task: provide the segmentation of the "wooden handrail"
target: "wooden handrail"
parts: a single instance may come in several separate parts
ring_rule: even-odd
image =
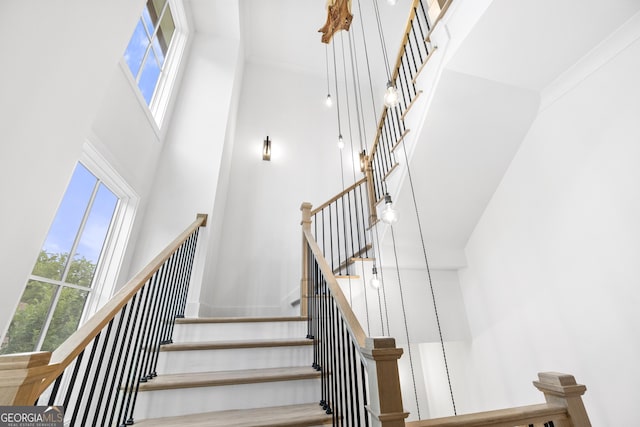
[[[555,421],[568,420],[566,408],[560,405],[550,404],[545,403],[484,412],[447,417],[411,422],[407,423],[407,427],[511,427],[520,425],[524,425],[544,423],[551,420]]]
[[[348,193],[367,181],[367,178],[365,177],[356,182],[356,183],[345,189],[341,192],[318,207],[312,210],[310,213],[311,217],[324,209]]]
[[[130,280],[100,309],[96,313],[53,352],[49,364],[54,369],[43,379],[38,395],[45,391],[50,384],[54,381],[97,335],[121,310],[142,287],[145,283],[194,231],[207,225],[207,214],[198,214],[196,220],[135,276]]]
[[[417,421],[407,423],[407,427],[509,427],[531,425],[540,426],[552,421],[566,427],[592,427],[581,398],[586,390],[585,386],[577,383],[572,375],[553,372],[538,373],[538,381],[533,382],[534,386],[544,393],[546,403],[454,416]]]

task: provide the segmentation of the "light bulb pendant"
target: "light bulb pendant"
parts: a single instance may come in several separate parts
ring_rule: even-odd
[[[385,196],[385,208],[381,214],[381,220],[386,223],[391,225],[396,223],[398,220],[398,215],[397,211],[393,208],[393,204],[391,198],[391,196],[387,193]]]
[[[327,107],[331,107],[333,104],[333,102],[330,94],[327,94],[327,96],[325,100],[325,104]]]
[[[340,134],[338,138],[338,142],[337,144],[339,149],[342,150],[344,147],[345,146],[343,138],[341,134]]]
[[[392,108],[397,106],[399,102],[399,98],[397,90],[394,86],[390,80],[387,84],[387,88],[385,92],[384,98],[384,102],[387,107]]]
[[[381,285],[381,283],[378,277],[376,266],[374,265],[372,269],[372,276],[369,282],[370,287],[374,289],[375,290],[379,290]]]

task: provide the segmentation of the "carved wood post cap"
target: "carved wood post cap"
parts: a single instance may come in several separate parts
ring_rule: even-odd
[[[396,348],[395,339],[390,337],[366,337],[365,342],[365,346],[362,350],[363,355],[368,359],[377,361],[390,360],[396,360],[400,358],[403,353],[403,348]]]
[[[312,204],[308,202],[303,202],[300,208],[302,215],[301,225],[310,228],[311,220],[311,212]]]
[[[554,372],[544,372],[538,374],[539,381],[534,381],[533,383],[535,387],[546,395],[550,395],[567,398],[580,396],[584,394],[586,390],[586,386],[577,383],[573,375]]]
[[[198,213],[196,217],[198,219],[202,218],[203,220],[201,227],[206,227],[208,219],[208,214],[202,213]]]

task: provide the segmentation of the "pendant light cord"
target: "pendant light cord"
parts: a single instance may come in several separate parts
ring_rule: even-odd
[[[327,87],[327,95],[330,95],[330,86],[329,67],[328,49],[328,45],[326,43],[325,46],[325,59],[326,67]]]
[[[454,413],[455,416],[457,413],[450,375],[445,348],[441,326],[437,307],[436,300],[428,259],[423,231],[416,198],[412,176],[405,144],[402,144],[407,171],[414,206],[423,254],[427,272],[428,282],[432,300],[437,326],[443,357],[448,385]]]
[[[390,225],[393,247],[398,282],[400,293],[401,304],[406,338],[412,379],[418,419],[421,419],[420,413],[420,409],[415,378],[414,368],[411,348],[411,344],[408,330],[408,326],[404,298],[404,294],[402,290],[402,285],[400,273],[394,230],[393,225]]]
[[[368,75],[370,90],[372,105],[373,109],[374,123],[377,119],[377,111],[372,80],[371,71],[368,53],[368,49],[366,39],[364,27],[364,19],[359,19],[362,34],[363,44]],[[361,4],[360,0],[357,0],[358,8],[361,17],[363,16],[362,13]]]
[[[377,0],[373,0],[374,10],[375,12],[378,31],[380,37],[384,60],[388,81],[391,81],[391,77],[389,61],[387,51],[385,39],[383,33],[382,25],[380,15],[380,13]]]

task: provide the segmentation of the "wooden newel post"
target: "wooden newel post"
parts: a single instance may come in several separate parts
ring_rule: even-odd
[[[300,315],[304,317],[308,316],[308,283],[309,279],[308,268],[308,252],[306,239],[303,232],[302,239],[302,267],[300,289]],[[311,214],[312,204],[307,202],[303,202],[300,208],[302,215],[301,225],[303,230],[311,231]]]
[[[362,353],[367,360],[367,372],[369,381],[370,399],[367,409],[371,415],[372,427],[405,427],[405,418],[410,414],[404,411],[403,407],[397,360],[404,354],[402,348],[396,348],[395,339],[386,337],[380,338],[373,338],[367,337]]]
[[[544,393],[547,404],[548,403],[561,405],[566,407],[571,421],[570,426],[577,427],[592,427],[581,397],[586,392],[586,386],[576,383],[575,379],[572,375],[553,372],[544,372],[538,374],[539,381],[532,382],[536,388]]]
[[[56,365],[48,365],[51,357],[51,352],[37,352],[33,353],[23,353],[0,356],[0,406],[29,406],[34,404],[35,400],[39,397],[40,389],[43,379],[56,369]]]

